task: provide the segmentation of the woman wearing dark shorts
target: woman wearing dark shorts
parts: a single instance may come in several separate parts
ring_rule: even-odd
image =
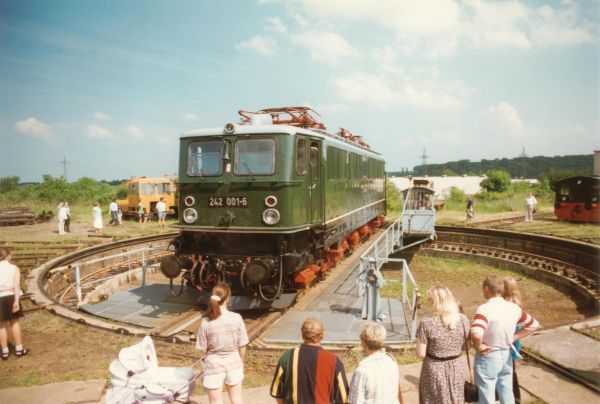
[[[15,347],[15,355],[18,357],[26,355],[29,351],[23,347],[22,342],[21,330],[19,320],[23,315],[20,305],[20,272],[18,267],[10,263],[11,251],[7,248],[0,248],[0,338],[1,358],[6,361],[9,356],[7,325],[9,323]]]

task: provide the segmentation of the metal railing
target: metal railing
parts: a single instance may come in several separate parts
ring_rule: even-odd
[[[418,287],[414,278],[405,259],[389,258],[390,255],[404,249],[422,243],[431,239],[427,237],[404,247],[404,243],[401,225],[401,218],[399,218],[387,228],[367,250],[363,254],[360,258],[360,273],[367,271],[378,272],[385,263],[392,262],[402,263],[402,301],[404,306],[409,308],[411,315],[410,336],[413,341],[416,335],[417,311],[420,301],[420,297]],[[367,318],[376,318],[376,313],[368,313]],[[368,310],[372,309],[369,304]]]
[[[140,286],[145,286],[147,269],[157,264],[150,264],[148,261],[154,253],[160,252],[161,253],[169,252],[166,248],[152,247],[143,247],[119,253],[84,261],[77,262],[51,270],[51,272],[64,272],[68,270],[73,270],[74,276],[74,281],[70,286],[75,292],[77,299],[77,308],[83,304],[83,289],[108,280],[124,273],[128,274],[129,280],[134,275],[141,273],[141,279]],[[82,280],[108,271],[113,267],[119,267],[125,265],[129,266],[127,270],[117,273],[113,273],[107,276],[97,277],[88,281],[83,282]],[[109,261],[115,261],[120,259],[122,261],[112,262],[107,266],[106,264],[100,269],[91,272],[82,278],[82,272],[85,267]],[[132,269],[132,262],[139,261],[139,265]]]

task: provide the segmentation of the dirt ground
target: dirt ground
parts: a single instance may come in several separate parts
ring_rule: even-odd
[[[585,306],[584,302],[578,301],[551,286],[513,271],[501,270],[493,267],[473,263],[467,260],[457,260],[441,259],[416,255],[409,265],[410,269],[418,285],[422,298],[420,316],[430,315],[431,311],[426,294],[428,288],[436,284],[446,285],[460,302],[466,315],[471,318],[474,314],[477,307],[484,302],[481,289],[481,283],[488,274],[495,273],[503,277],[511,276],[517,280],[521,291],[524,308],[534,316],[545,328],[550,328],[579,321],[596,314],[593,310]],[[389,282],[382,291],[382,295],[388,297],[397,297],[400,293],[400,284],[396,282]],[[391,268],[383,271],[385,279],[392,280],[402,279],[402,271]]]

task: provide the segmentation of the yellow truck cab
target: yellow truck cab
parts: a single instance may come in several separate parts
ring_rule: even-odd
[[[141,200],[146,217],[155,217],[157,213],[155,207],[161,198],[164,198],[167,206],[167,214],[170,215],[176,214],[177,203],[176,188],[176,183],[174,179],[169,177],[149,177],[142,176],[131,178],[127,183],[128,195],[127,199],[118,200],[117,202],[122,211],[124,216],[137,216],[138,212],[138,205]]]

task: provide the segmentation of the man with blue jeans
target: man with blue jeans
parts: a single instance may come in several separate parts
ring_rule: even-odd
[[[496,402],[495,395],[496,389],[501,404],[515,404],[512,382],[512,359],[510,351],[513,342],[531,333],[539,327],[539,323],[517,305],[502,298],[503,286],[503,279],[497,275],[493,274],[485,278],[482,286],[483,296],[488,300],[477,309],[471,328],[471,337],[473,346],[477,352],[474,364],[475,381],[479,394],[479,403],[492,404]],[[516,334],[515,330],[517,325],[521,327]]]

